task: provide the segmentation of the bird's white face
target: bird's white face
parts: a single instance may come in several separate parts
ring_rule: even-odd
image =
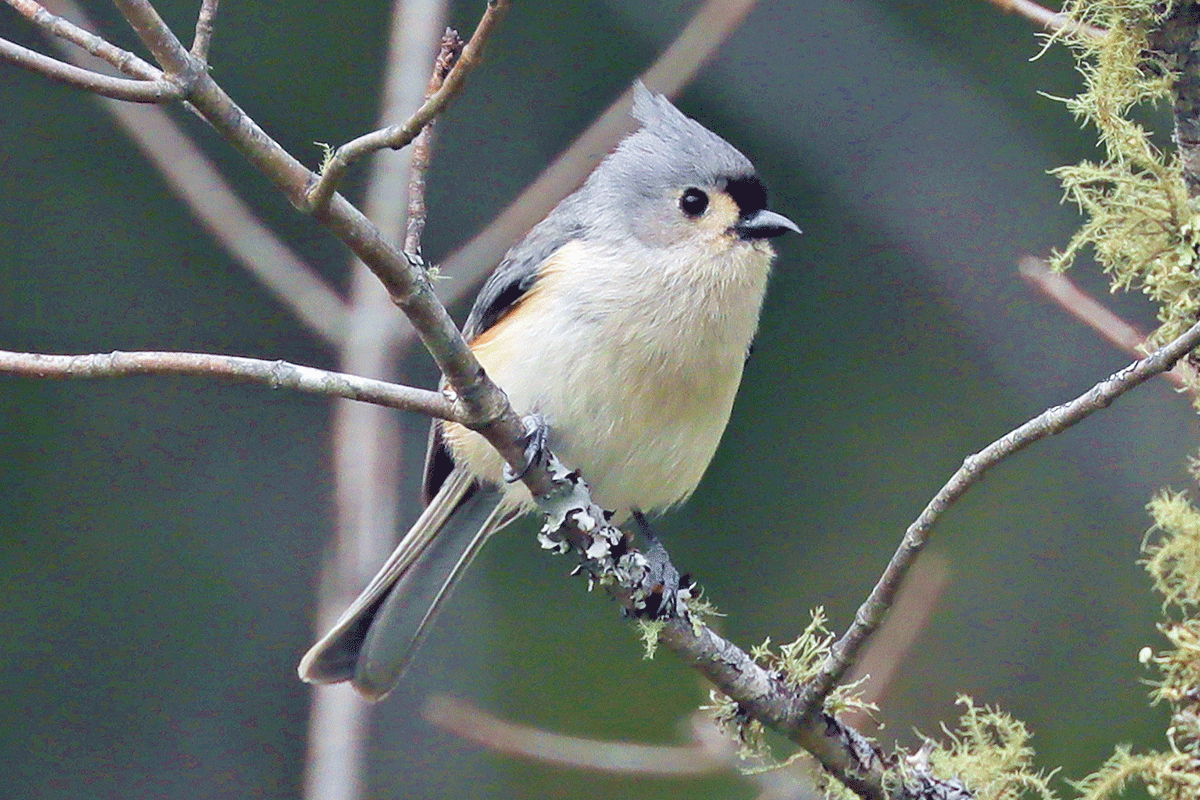
[[[748,198],[740,188],[745,184],[722,184],[705,183],[669,188],[658,197],[643,203],[634,211],[633,232],[642,243],[650,247],[670,249],[685,248],[693,253],[702,252],[717,260],[749,256],[753,253],[769,260],[775,252],[766,237],[748,236],[738,228],[748,215],[760,209],[765,201],[765,194]]]
[[[723,238],[724,232],[736,223],[738,215],[736,203],[725,193],[710,185],[700,186],[669,187],[656,197],[644,199],[634,207],[633,230],[638,239],[651,247],[668,247],[705,242],[715,245]]]

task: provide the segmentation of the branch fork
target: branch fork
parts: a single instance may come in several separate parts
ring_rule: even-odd
[[[487,7],[470,40],[461,49],[441,83],[427,98],[420,108],[402,123],[391,125],[358,137],[338,147],[322,166],[320,173],[313,176],[306,189],[298,206],[302,211],[317,214],[329,204],[344,173],[356,161],[381,149],[400,149],[410,144],[434,118],[441,113],[462,88],[468,75],[481,62],[483,45],[508,10],[511,0],[488,0]]]

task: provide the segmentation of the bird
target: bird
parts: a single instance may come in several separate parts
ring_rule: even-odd
[[[690,497],[713,457],[726,426],[757,327],[775,251],[771,240],[800,228],[787,217],[769,209],[767,192],[751,161],[734,146],[637,81],[631,113],[637,125],[572,193],[510,249],[483,285],[464,324],[463,335],[478,360],[518,413],[540,419],[547,448],[585,477],[596,502],[620,522],[635,514],[663,512]],[[435,421],[431,427],[423,489],[427,506],[377,574],[326,635],[305,654],[298,668],[307,683],[350,682],[365,699],[380,700],[398,683],[441,604],[488,538],[536,505],[523,482],[505,479],[504,461],[482,436],[457,423]]]

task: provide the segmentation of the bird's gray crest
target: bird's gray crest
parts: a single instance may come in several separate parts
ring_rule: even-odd
[[[627,172],[642,167],[648,174],[643,177],[672,184],[711,183],[723,179],[753,176],[755,170],[749,159],[725,140],[696,121],[687,117],[664,96],[652,92],[639,80],[634,83],[634,100],[631,115],[643,126],[621,143],[609,160],[622,167],[623,177],[637,180],[638,175]],[[621,163],[627,160],[633,163],[628,165]],[[603,165],[597,172],[603,173]]]
[[[631,115],[645,126],[670,120],[677,125],[687,125],[688,119],[666,97],[660,94],[655,94],[639,79],[633,83],[634,98]]]

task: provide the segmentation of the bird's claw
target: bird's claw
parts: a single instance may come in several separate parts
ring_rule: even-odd
[[[534,466],[544,459],[547,451],[548,428],[541,414],[533,413],[522,418],[525,427],[524,446],[524,465],[519,472],[512,469],[511,465],[505,464],[503,470],[504,480],[508,483],[514,483],[521,480]]]
[[[643,607],[634,612],[636,616],[657,620],[673,618],[679,614],[679,599],[688,597],[695,584],[689,575],[682,575],[672,563],[666,550],[660,539],[655,535],[644,514],[636,507],[631,513],[648,545],[644,553],[646,574],[642,581],[645,594]]]

